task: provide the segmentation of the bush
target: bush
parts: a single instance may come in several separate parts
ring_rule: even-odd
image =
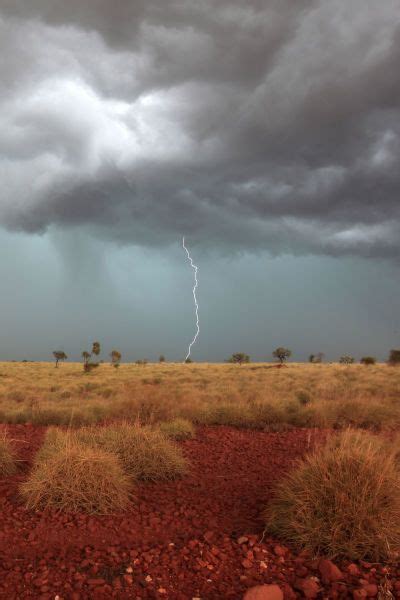
[[[400,476],[396,466],[394,452],[387,450],[387,443],[370,434],[348,430],[340,434],[333,436],[323,448],[319,448],[298,463],[295,469],[278,485],[275,497],[265,511],[266,528],[284,540],[307,549],[315,554],[324,553],[331,557],[344,556],[353,559],[367,558],[374,560],[385,560],[400,547]]]
[[[396,349],[392,349],[390,352],[389,358],[388,361],[389,365],[394,366],[400,365],[400,350]]]
[[[27,508],[36,510],[40,509],[51,508],[73,512],[79,512],[107,514],[124,509],[128,504],[133,484],[132,480],[125,474],[117,457],[107,452],[78,443],[70,434],[57,433],[52,432],[50,436],[46,438],[44,445],[37,455],[33,468],[27,481],[21,485],[21,494],[26,503]]]
[[[181,418],[177,418],[169,422],[164,422],[159,425],[159,428],[166,437],[175,439],[180,440],[193,438],[195,434],[195,429],[193,425],[189,420]]]
[[[342,364],[353,364],[355,361],[354,357],[347,355],[342,355],[339,360],[339,363]]]
[[[230,358],[226,361],[230,363],[235,363],[240,365],[244,363],[249,363],[250,361],[250,356],[245,353],[243,353],[239,352],[241,353],[236,353],[232,354]]]
[[[125,471],[129,476],[143,480],[171,480],[183,475],[187,470],[187,464],[180,449],[160,432],[149,427],[142,427],[135,424],[124,423],[111,426],[81,429],[76,432],[79,440],[93,447],[99,448],[118,456]]]
[[[280,362],[280,364],[282,364],[290,357],[292,353],[290,349],[283,347],[279,347],[275,350],[274,350],[272,354],[274,358],[278,359]]]
[[[256,427],[260,425],[250,407],[242,404],[224,403],[219,403],[214,405],[210,405],[204,408],[202,412],[198,416],[198,422],[208,425],[222,425],[236,427]]]
[[[5,477],[11,475],[16,472],[16,464],[15,455],[10,443],[7,433],[4,430],[0,432],[0,477]]]
[[[365,365],[366,366],[372,365],[376,364],[376,358],[371,356],[366,356],[361,358],[360,363]]]
[[[400,423],[400,411],[398,406],[389,406],[375,400],[367,402],[358,399],[352,400],[339,400],[333,403],[328,403],[323,407],[321,407],[322,418],[325,419],[325,426],[333,427],[335,429],[342,429],[351,426],[366,429],[372,429],[379,430],[383,428],[396,428]]]

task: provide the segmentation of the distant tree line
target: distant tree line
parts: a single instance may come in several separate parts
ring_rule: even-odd
[[[83,367],[85,372],[89,372],[98,367],[103,360],[98,361],[101,351],[101,346],[99,341],[93,342],[91,352],[84,350],[81,354],[83,361]],[[287,360],[292,355],[292,351],[288,348],[281,346],[272,351],[272,355],[278,362],[278,366],[284,366]],[[250,357],[247,353],[241,352],[236,352],[229,357],[226,362],[240,365],[245,364],[250,362]],[[391,349],[386,363],[391,366],[396,366],[400,365],[400,349]],[[119,350],[114,349],[109,353],[111,363],[116,369],[120,366],[122,355]],[[63,350],[57,350],[53,352],[56,369],[60,361],[63,362],[69,358]],[[325,357],[324,353],[319,352],[316,354],[310,354],[308,358],[308,362],[314,364],[318,364],[322,363]],[[360,363],[366,366],[374,365],[377,361],[374,356],[367,355],[360,358]],[[345,353],[339,359],[339,363],[345,365],[350,365],[356,362],[354,357]],[[146,365],[149,361],[146,358],[135,360],[137,365]],[[159,355],[159,363],[166,362],[165,354]],[[189,357],[183,362],[188,363],[192,363],[192,359]]]

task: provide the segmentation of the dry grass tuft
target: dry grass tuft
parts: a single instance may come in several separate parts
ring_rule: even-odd
[[[12,447],[7,433],[4,430],[0,432],[0,477],[5,477],[14,474],[16,471],[16,463],[15,454]]]
[[[195,429],[193,425],[189,420],[181,418],[177,418],[171,421],[160,423],[159,428],[160,430],[166,437],[178,440],[190,439],[194,437],[195,433]]]
[[[81,427],[123,419],[153,426],[159,423],[184,418],[196,424],[231,425],[237,427],[278,430],[301,426],[345,428],[349,426],[376,429],[400,429],[400,405],[398,401],[400,386],[400,369],[394,369],[382,364],[372,365],[367,369],[362,365],[312,364],[291,363],[287,369],[279,369],[267,364],[233,366],[229,364],[212,364],[200,363],[189,365],[166,363],[149,364],[144,368],[147,383],[143,383],[144,371],[135,364],[122,364],[118,370],[108,364],[102,364],[90,374],[83,372],[81,363],[64,364],[62,369],[54,369],[54,363],[0,363],[0,421],[6,423],[27,423]]]
[[[108,514],[121,511],[128,505],[133,484],[132,480],[125,474],[117,457],[102,450],[92,448],[78,442],[67,433],[55,434],[54,429],[46,439],[43,447],[37,456],[28,480],[21,485],[21,494],[29,509],[39,509],[52,508],[74,512]]]
[[[316,554],[323,553],[332,557],[343,556],[354,559],[367,558],[375,560],[386,559],[400,549],[400,475],[396,464],[394,451],[388,451],[388,443],[376,436],[360,431],[347,430],[330,438],[324,448],[318,448],[299,463],[293,471],[278,486],[275,497],[265,511],[266,529],[287,541],[307,549]]]
[[[143,480],[170,480],[182,476],[187,470],[187,463],[179,447],[165,437],[162,432],[135,424],[125,422],[105,427],[79,429],[76,433],[79,440],[93,447],[97,447],[117,455],[126,473],[135,478]]]

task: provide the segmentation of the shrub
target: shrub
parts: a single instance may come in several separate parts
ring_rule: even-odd
[[[250,361],[250,356],[245,353],[239,352],[241,353],[236,353],[232,354],[230,358],[226,361],[230,363],[235,363],[240,365],[244,363],[249,363]]]
[[[342,355],[339,360],[339,363],[342,364],[352,364],[356,361],[355,360],[352,356],[346,355]]]
[[[275,350],[274,350],[272,354],[275,359],[276,357],[279,361],[281,365],[282,364],[290,357],[292,353],[290,349],[283,347],[279,347]]]
[[[396,365],[400,365],[400,350],[396,349],[391,349],[390,352],[388,361],[389,365],[396,366]]]
[[[195,429],[193,425],[189,420],[181,418],[177,418],[169,422],[164,422],[159,425],[159,428],[166,437],[175,439],[180,440],[186,439],[193,438],[195,434]]]
[[[44,446],[37,456],[33,468],[27,481],[21,485],[21,494],[29,509],[38,509],[53,508],[65,511],[107,514],[124,509],[128,504],[133,483],[131,479],[125,474],[117,457],[107,452],[80,444],[69,434],[52,434],[45,441]]]
[[[7,433],[4,430],[0,432],[0,477],[3,477],[11,475],[16,472],[16,462],[15,455],[13,450]]]
[[[396,428],[400,422],[400,412],[398,406],[392,406],[373,400],[367,402],[359,399],[347,400],[339,400],[334,403],[328,403],[320,409],[325,419],[325,425],[337,429],[346,428],[350,426],[358,427],[368,429]]]
[[[323,448],[318,448],[299,462],[294,470],[278,485],[275,497],[265,511],[266,527],[271,533],[279,534],[280,538],[307,549],[313,553],[322,553],[332,556],[346,556],[352,559],[368,558],[375,560],[385,559],[400,548],[400,476],[395,463],[394,452],[388,452],[386,443],[374,435],[348,430],[331,438]]]
[[[366,356],[361,358],[360,363],[365,365],[366,366],[372,365],[376,364],[376,358],[371,356]]]
[[[148,361],[147,359],[138,359],[137,361],[136,359],[136,364],[139,365],[143,365],[143,366],[147,365]]]
[[[136,424],[122,423],[110,426],[84,429],[77,432],[79,440],[88,444],[93,447],[97,447],[118,456],[126,473],[135,478],[143,480],[171,480],[183,475],[187,469],[187,462],[184,458],[180,449],[159,431],[146,427],[142,427]]]
[[[198,416],[198,421],[208,425],[222,425],[236,427],[256,427],[260,425],[260,423],[256,421],[256,417],[253,413],[250,407],[243,404],[223,403],[219,403],[219,404],[207,406]]]

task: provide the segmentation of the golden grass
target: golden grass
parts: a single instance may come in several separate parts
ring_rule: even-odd
[[[367,558],[374,560],[384,560],[391,557],[400,550],[400,473],[395,458],[395,450],[389,446],[387,441],[366,432],[348,430],[331,437],[323,448],[319,448],[298,463],[291,473],[277,486],[276,494],[265,511],[267,530],[285,540],[298,546],[306,548],[315,554],[322,553],[332,557],[343,556],[353,559]]]
[[[181,418],[176,418],[171,421],[166,422],[162,422],[158,425],[160,430],[166,437],[178,440],[181,440],[193,438],[195,434],[195,429],[193,425],[189,420]]]
[[[38,454],[31,472],[26,482],[21,485],[20,491],[28,509],[41,510],[49,508],[71,512],[80,512],[106,514],[119,512],[125,509],[129,502],[134,481],[124,473],[123,468],[116,456],[110,453],[81,444],[72,436],[67,433],[62,435],[53,431],[46,439],[43,448]]]
[[[298,426],[333,427],[340,428],[348,425],[377,428],[396,427],[400,426],[400,369],[378,364],[366,368],[362,365],[314,364],[302,364],[290,363],[287,369],[276,369],[273,365],[259,363],[243,365],[194,363],[189,365],[167,363],[142,365],[124,364],[117,370],[107,363],[90,373],[84,373],[81,364],[67,363],[55,369],[53,363],[0,363],[0,422],[11,423],[57,424],[76,427],[109,420],[122,419],[152,424],[183,418],[198,424],[223,424],[245,427],[276,429]]]
[[[171,480],[179,477],[187,472],[188,464],[183,456],[180,448],[160,431],[147,426],[122,422],[106,426],[96,427],[92,426],[65,431],[53,426],[47,430],[44,443],[36,455],[36,461],[46,461],[52,455],[64,447],[70,439],[74,444],[111,453],[117,457],[125,473],[134,480],[138,479],[147,481],[164,480]]]
[[[14,451],[12,447],[8,435],[3,429],[0,433],[0,477],[5,477],[11,475],[16,472],[16,460]]]
[[[124,422],[109,426],[78,429],[75,434],[78,440],[94,448],[98,448],[117,455],[126,473],[133,478],[147,481],[166,480],[171,480],[181,476],[186,473],[188,465],[179,447],[158,430]]]

